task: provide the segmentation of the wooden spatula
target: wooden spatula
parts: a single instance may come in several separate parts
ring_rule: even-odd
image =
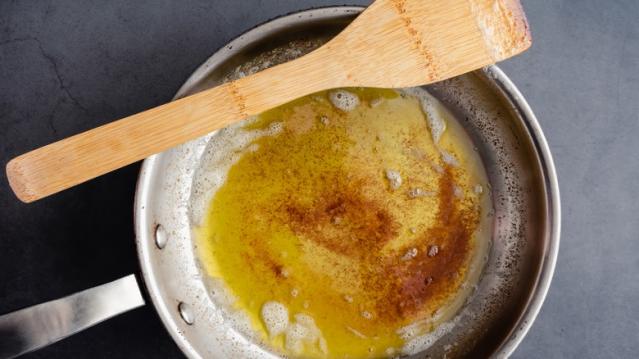
[[[298,59],[188,97],[146,111],[42,147],[13,159],[6,165],[9,183],[19,199],[30,202],[60,191],[170,148],[307,94],[331,88],[356,86],[398,88],[428,84],[468,72],[518,54],[531,46],[531,38],[525,16],[518,0],[377,0],[336,37],[320,48]]]

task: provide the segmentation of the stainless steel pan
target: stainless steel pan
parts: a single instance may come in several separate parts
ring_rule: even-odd
[[[453,329],[442,336],[426,351],[415,356],[450,357],[505,357],[512,353],[532,324],[542,304],[551,280],[559,247],[560,215],[559,194],[556,175],[549,149],[538,123],[524,98],[501,70],[493,66],[425,88],[449,108],[470,135],[487,169],[494,211],[492,244],[486,266],[476,290],[456,318],[447,324]],[[220,294],[210,290],[195,254],[191,218],[193,207],[193,177],[198,168],[208,165],[201,159],[209,140],[217,132],[144,160],[137,188],[135,207],[136,240],[144,284],[163,323],[181,349],[190,358],[275,357],[273,353],[251,342],[228,320],[218,304]],[[324,42],[339,31],[361,11],[361,7],[330,7],[295,13],[268,22],[249,31],[216,52],[191,76],[177,93],[176,98],[191,94],[237,76],[299,56]],[[142,305],[143,301],[134,277],[129,276],[112,283],[0,317],[0,356],[12,356],[49,344],[110,317]]]

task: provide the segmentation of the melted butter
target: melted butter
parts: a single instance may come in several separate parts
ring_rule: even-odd
[[[487,241],[486,219],[488,196],[477,188],[487,189],[486,177],[480,161],[465,133],[443,108],[428,113],[446,123],[446,129],[435,143],[419,99],[392,90],[370,89],[348,89],[359,98],[360,104],[350,111],[339,110],[331,102],[331,94],[324,92],[307,96],[265,113],[244,128],[248,131],[261,130],[280,122],[284,128],[278,135],[259,137],[229,170],[226,181],[213,195],[205,223],[197,231],[199,256],[208,274],[222,281],[235,300],[235,309],[246,312],[265,343],[279,352],[305,357],[342,357],[359,358],[382,357],[401,352],[410,337],[427,333],[454,315],[467,296],[481,269],[477,259],[483,256]],[[279,302],[287,309],[291,319],[298,314],[310,316],[321,333],[321,341],[306,342],[291,352],[285,334],[269,335],[261,312],[265,303]],[[403,328],[412,327],[419,323],[418,332],[406,336]]]

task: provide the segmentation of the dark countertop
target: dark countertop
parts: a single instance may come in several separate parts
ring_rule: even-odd
[[[548,139],[558,168],[563,208],[563,232],[558,264],[551,290],[536,322],[513,357],[522,358],[567,358],[636,357],[639,347],[639,280],[639,62],[639,1],[610,1],[532,0],[523,2],[533,30],[534,44],[530,51],[501,65],[530,102]],[[25,151],[170,100],[185,78],[219,47],[252,26],[287,12],[343,2],[326,0],[235,1],[231,0],[147,1],[4,1],[0,2],[0,160],[2,164]],[[0,314],[59,297],[138,272],[132,224],[133,195],[139,163],[28,206],[13,197],[3,171],[0,177]],[[34,358],[181,357],[181,353],[169,336],[150,305],[118,317],[30,355]]]

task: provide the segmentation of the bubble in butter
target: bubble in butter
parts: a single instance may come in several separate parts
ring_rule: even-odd
[[[233,158],[223,170],[210,165],[210,173],[202,175],[203,183],[216,183],[205,192],[207,205],[197,228],[198,255],[207,273],[222,284],[232,303],[230,310],[243,313],[249,318],[254,336],[268,350],[291,357],[315,358],[334,357],[365,358],[410,354],[424,349],[445,332],[480,275],[489,237],[488,220],[489,194],[476,188],[489,189],[481,161],[466,134],[441,104],[422,89],[390,90],[357,88],[315,93],[255,117],[245,125],[226,130],[221,136],[241,139],[242,151],[214,152],[216,158]]]

